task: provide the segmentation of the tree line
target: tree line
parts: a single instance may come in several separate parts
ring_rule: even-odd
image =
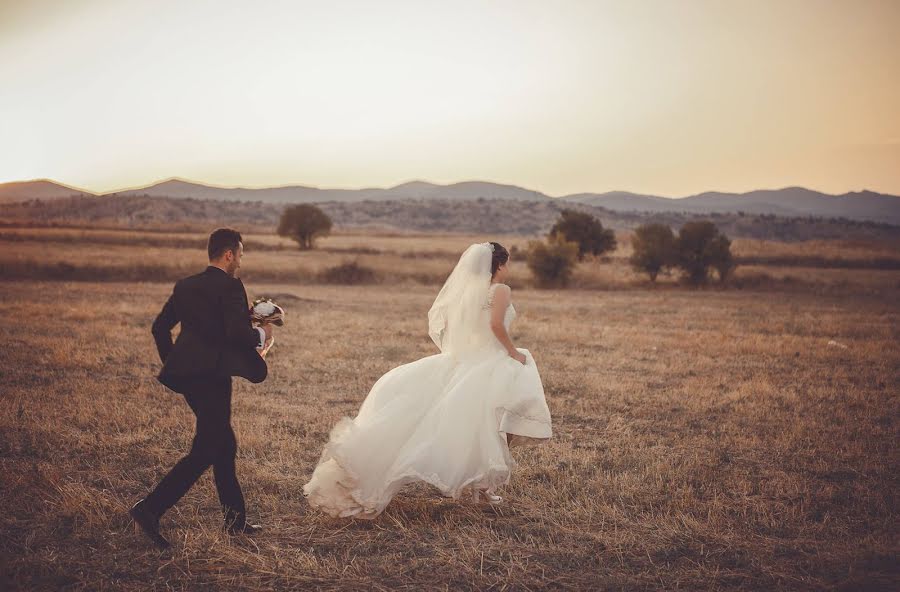
[[[654,223],[641,225],[635,229],[631,242],[633,252],[628,262],[637,272],[646,273],[654,283],[660,273],[678,269],[686,283],[696,286],[707,283],[714,274],[720,282],[725,282],[733,272],[735,263],[730,250],[731,242],[710,220],[685,222],[676,234],[669,225]],[[597,258],[617,249],[617,241],[613,230],[604,227],[601,221],[589,213],[566,209],[561,211],[558,219],[543,240],[529,242],[525,262],[534,276],[537,287],[564,287],[569,284],[576,265],[587,258]],[[278,235],[294,239],[301,250],[313,249],[317,239],[329,235],[333,222],[320,208],[312,204],[300,204],[287,207],[282,214],[277,230]]]
[[[709,220],[685,222],[676,235],[668,225],[654,223],[641,225],[635,229],[631,242],[633,252],[628,262],[637,272],[646,273],[651,281],[655,282],[660,272],[679,269],[686,283],[696,286],[704,284],[715,274],[720,282],[726,282],[736,266],[730,249],[731,241]],[[576,264],[588,256],[597,257],[617,249],[616,239],[612,230],[604,228],[600,220],[587,213],[564,209],[544,240],[529,242],[526,261],[538,285],[544,287],[564,287],[569,283]]]

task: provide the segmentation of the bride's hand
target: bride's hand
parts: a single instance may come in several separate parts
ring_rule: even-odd
[[[508,354],[514,359],[518,361],[525,366],[526,362],[526,356],[520,352],[516,351],[513,353]]]

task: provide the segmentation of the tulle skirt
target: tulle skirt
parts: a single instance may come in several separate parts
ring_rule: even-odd
[[[492,350],[462,359],[441,353],[392,369],[375,383],[354,419],[344,418],[337,423],[310,480],[302,489],[310,504],[334,516],[372,518],[378,515],[404,485],[416,481],[428,482],[446,496],[457,498],[468,488],[491,489],[507,483],[514,465],[507,443],[507,433],[528,441],[541,441],[551,437],[551,420],[539,374],[532,355],[526,349],[518,349],[527,357],[524,365],[508,356],[504,350]]]

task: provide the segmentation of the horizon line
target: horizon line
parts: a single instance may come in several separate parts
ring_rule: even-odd
[[[414,183],[423,183],[438,187],[447,187],[468,183],[483,183],[515,188],[540,194],[554,200],[573,196],[588,195],[606,195],[612,193],[621,193],[638,196],[677,200],[712,193],[727,195],[742,195],[759,191],[781,191],[789,189],[800,189],[835,197],[856,193],[877,193],[884,195],[900,196],[892,194],[883,194],[865,188],[855,191],[847,191],[843,193],[830,193],[813,189],[800,185],[792,185],[776,188],[758,188],[743,192],[707,190],[678,197],[644,193],[615,189],[601,192],[583,191],[556,196],[515,184],[479,179],[470,179],[443,184],[421,179],[411,179],[388,187],[364,186],[354,188],[340,187],[324,187],[299,183],[254,186],[218,184],[194,180],[183,177],[172,176],[146,184],[124,187],[111,191],[97,192],[49,178],[38,178],[0,182],[0,186],[19,183],[49,182],[82,193],[86,193],[99,197],[148,188],[168,182],[175,181],[216,189],[233,190],[258,190],[300,188],[328,191],[359,191],[368,189],[379,190],[388,190]]]

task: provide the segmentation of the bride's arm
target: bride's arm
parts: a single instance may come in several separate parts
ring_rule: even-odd
[[[490,322],[491,330],[507,351],[509,355],[521,363],[525,364],[525,356],[516,349],[505,327],[504,322],[505,313],[511,299],[511,289],[502,283],[495,288],[492,305]]]

